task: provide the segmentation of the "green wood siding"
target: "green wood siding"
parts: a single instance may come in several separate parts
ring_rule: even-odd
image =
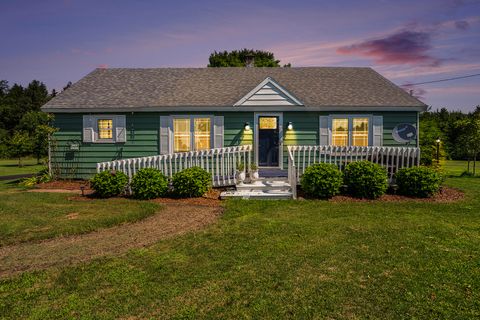
[[[244,144],[253,144],[254,112],[206,112],[198,113],[190,112],[177,113],[140,112],[136,113],[114,113],[126,115],[127,143],[82,143],[82,114],[55,114],[55,120],[54,124],[59,130],[54,136],[52,144],[52,155],[53,169],[61,174],[61,178],[88,178],[95,173],[96,163],[118,159],[155,155],[159,154],[159,115],[182,114],[205,114],[219,116],[224,116],[224,146],[232,146]],[[344,112],[283,112],[284,130],[284,155],[283,159],[285,169],[287,164],[286,145],[318,145],[319,115],[348,114]],[[394,141],[391,134],[394,126],[400,123],[410,123],[416,126],[417,112],[353,112],[357,114],[383,115],[384,146],[396,146],[401,144]],[[69,151],[69,143],[77,143],[81,146],[79,151]],[[250,124],[252,130],[248,132],[243,131],[246,121]],[[288,122],[292,122],[294,128],[290,131],[286,129]]]

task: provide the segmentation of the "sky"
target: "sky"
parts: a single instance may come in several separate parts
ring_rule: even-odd
[[[293,67],[310,66],[354,66],[371,67],[398,85],[413,93],[433,109],[445,107],[451,110],[472,111],[480,102],[480,76],[451,81],[420,85],[411,84],[480,73],[480,0],[349,0],[319,1],[307,0],[285,1],[240,0],[235,1],[191,0],[162,1],[144,0],[0,0],[0,28],[2,35],[0,42],[0,79],[24,85],[34,79],[42,81],[50,88],[60,89],[69,81],[75,82],[96,68],[135,67],[206,67],[210,53],[217,51],[250,48],[272,51],[282,63],[291,63]]]

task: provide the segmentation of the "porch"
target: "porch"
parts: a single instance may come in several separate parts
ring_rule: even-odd
[[[224,197],[261,198],[297,198],[297,186],[306,168],[313,164],[322,162],[336,164],[342,171],[349,162],[366,160],[376,163],[386,168],[391,183],[396,172],[403,167],[410,167],[419,165],[420,157],[420,149],[415,147],[378,147],[312,146],[287,146],[288,160],[288,168],[284,170],[275,168],[259,168],[259,180],[242,182],[238,181],[237,172],[240,165],[244,167],[246,172],[251,172],[253,153],[252,145],[239,146],[197,151],[118,160],[98,163],[97,172],[108,170],[116,170],[124,172],[131,179],[136,172],[143,168],[157,168],[170,178],[177,172],[190,167],[199,166],[212,174],[212,187],[235,187],[235,189],[223,195]]]

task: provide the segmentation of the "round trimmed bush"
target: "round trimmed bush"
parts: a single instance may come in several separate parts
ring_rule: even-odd
[[[347,165],[344,172],[344,182],[347,186],[348,193],[355,197],[362,198],[375,199],[385,194],[388,187],[388,179],[386,170],[379,165],[368,161],[360,161],[356,162],[352,162]]]
[[[305,193],[313,197],[328,199],[340,193],[340,189],[343,183],[343,174],[334,164],[318,163],[307,168],[303,174],[301,180],[301,185]]]
[[[91,180],[91,186],[94,191],[96,195],[102,198],[106,198],[118,195],[124,192],[126,185],[128,181],[128,177],[124,173],[120,171],[104,171],[96,174]]]
[[[423,166],[419,166],[420,167],[403,168],[398,171],[395,176],[398,187],[398,192],[402,195],[426,198],[435,195],[440,189],[443,179],[442,175],[439,172],[432,168]]]
[[[192,167],[183,170],[173,175],[172,179],[172,183],[174,194],[179,197],[201,197],[210,189],[211,185],[211,174],[205,170],[199,167]]]
[[[165,195],[168,189],[168,181],[166,177],[157,169],[153,168],[145,168],[140,170],[133,176],[132,181],[130,185],[133,193],[133,197],[137,199],[144,199],[142,200],[157,198]]]

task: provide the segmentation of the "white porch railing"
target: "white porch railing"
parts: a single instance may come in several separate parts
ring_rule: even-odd
[[[251,159],[251,154],[253,149],[251,145],[239,146],[220,148],[198,151],[151,156],[125,159],[103,162],[97,164],[97,172],[112,170],[122,171],[131,179],[136,172],[143,168],[158,168],[166,177],[171,177],[176,173],[184,169],[196,166],[201,167],[212,174],[212,185],[216,187],[221,186],[236,185],[236,173],[238,163],[242,163],[247,171],[250,167]]]
[[[366,160],[379,164],[387,169],[389,181],[391,182],[395,173],[401,168],[406,167],[418,166],[420,159],[420,149],[415,147],[357,147],[353,146],[349,147],[339,146],[288,146],[288,179],[292,189],[294,198],[296,198],[296,188],[300,180],[301,175],[304,173],[306,168],[315,163],[331,163],[336,164],[342,172],[346,165],[351,162]]]

